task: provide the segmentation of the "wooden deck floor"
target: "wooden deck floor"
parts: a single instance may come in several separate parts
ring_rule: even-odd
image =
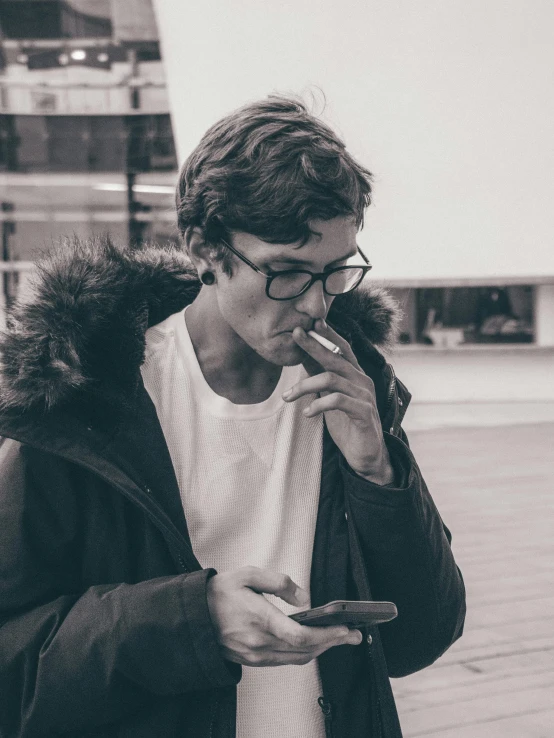
[[[435,738],[554,738],[554,422],[532,425],[480,428],[457,428],[412,432],[409,440],[443,518],[454,534],[453,548],[467,586],[468,612],[464,636],[436,663],[420,673],[392,682],[405,738],[428,736]]]

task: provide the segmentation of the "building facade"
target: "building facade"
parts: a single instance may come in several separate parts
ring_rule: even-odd
[[[169,241],[176,239],[173,196],[177,165],[163,65],[160,55],[157,28],[150,0],[7,0],[0,4],[1,57],[0,92],[0,190],[4,270],[15,261],[16,272],[4,271],[4,301],[9,301],[17,289],[17,272],[22,274],[39,252],[64,237],[75,234],[82,237],[107,234],[119,242],[150,240]]]

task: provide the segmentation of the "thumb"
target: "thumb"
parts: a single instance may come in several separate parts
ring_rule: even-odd
[[[289,604],[296,606],[303,606],[309,604],[310,598],[308,592],[299,586],[287,575],[253,567],[247,567],[244,571],[243,584],[258,593],[266,593],[275,595],[279,597]]]

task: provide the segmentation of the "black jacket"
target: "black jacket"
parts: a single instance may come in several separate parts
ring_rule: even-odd
[[[194,300],[200,286],[181,252],[152,246],[139,251],[120,250],[107,243],[72,243],[56,251],[42,264],[32,297],[16,310],[0,347],[3,358],[0,472],[0,737],[25,736],[232,737],[235,730],[236,689],[241,667],[221,659],[206,603],[206,580],[216,572],[201,569],[192,550],[172,464],[157,416],[140,376],[145,330]],[[390,623],[367,631],[362,646],[333,648],[319,658],[323,692],[320,700],[329,736],[397,738],[401,735],[388,676],[403,676],[431,664],[461,635],[465,610],[463,582],[450,551],[450,537],[431,499],[400,425],[410,397],[375,346],[392,339],[395,312],[386,294],[376,289],[335,299],[328,321],[350,341],[362,367],[374,379],[385,438],[395,471],[395,487],[378,487],[353,474],[327,433],[311,575],[311,599],[315,606],[334,599],[381,599],[396,602],[400,616]]]

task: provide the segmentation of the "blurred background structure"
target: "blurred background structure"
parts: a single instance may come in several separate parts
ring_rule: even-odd
[[[467,0],[441,4],[425,0],[402,10],[376,2],[313,0],[263,6],[255,2],[174,3],[169,0],[2,0],[0,7],[0,194],[2,229],[2,305],[8,305],[23,285],[35,254],[64,235],[110,234],[116,241],[177,241],[172,195],[179,165],[212,122],[241,103],[277,91],[298,93],[326,97],[323,117],[342,132],[350,148],[375,172],[375,198],[359,240],[375,264],[369,278],[388,285],[405,311],[394,363],[416,397],[414,423],[427,423],[416,408],[431,408],[435,421],[444,405],[473,403],[485,420],[497,417],[499,404],[508,403],[530,418],[540,418],[554,402],[554,249],[551,244],[554,155],[551,140],[554,105],[549,91],[554,65],[549,33],[554,5],[538,0],[531,12],[522,0]]]
[[[2,256],[4,270],[2,296],[4,305],[14,298],[36,253],[65,236],[109,233],[118,242],[175,241],[173,196],[177,167],[166,85],[153,9],[150,0],[4,0],[0,4],[0,192],[2,227]]]

